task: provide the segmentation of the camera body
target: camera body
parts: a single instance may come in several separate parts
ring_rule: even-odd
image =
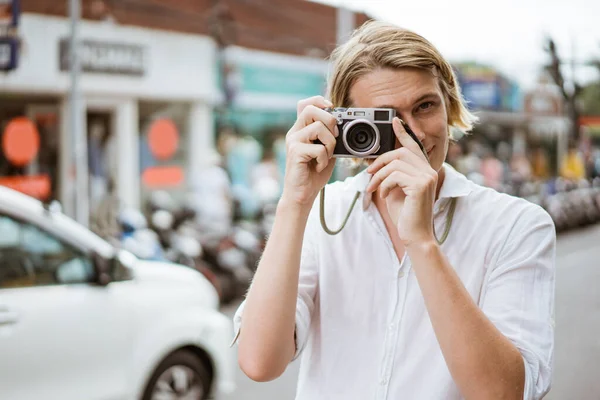
[[[334,151],[334,157],[371,158],[375,158],[395,148],[396,137],[393,130],[392,122],[396,114],[395,110],[383,108],[337,108],[328,110],[337,120],[337,126],[339,131],[339,135],[336,139],[336,145]]]

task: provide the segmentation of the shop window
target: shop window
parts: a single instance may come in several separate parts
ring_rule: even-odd
[[[42,200],[58,199],[59,176],[58,172],[59,160],[59,111],[57,102],[48,99],[13,97],[0,97],[0,133],[1,137],[0,156],[0,185],[6,186]]]
[[[194,154],[188,149],[190,105],[185,103],[147,102],[139,102],[140,149],[141,193],[142,204],[146,204],[147,200],[153,191],[163,190],[169,192],[175,200],[184,200],[186,188],[186,173],[188,162],[188,157]]]

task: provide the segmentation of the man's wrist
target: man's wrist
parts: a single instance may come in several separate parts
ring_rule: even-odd
[[[435,238],[425,240],[415,241],[405,246],[406,250],[411,257],[420,256],[428,257],[431,256],[442,250],[441,249]]]
[[[277,215],[284,215],[288,217],[297,218],[307,218],[310,213],[311,207],[312,209],[312,204],[301,204],[297,202],[291,201],[283,195],[277,205]]]

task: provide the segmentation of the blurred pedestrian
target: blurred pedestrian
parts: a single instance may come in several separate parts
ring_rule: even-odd
[[[275,204],[279,198],[280,192],[280,174],[273,150],[271,146],[267,146],[263,149],[263,153],[261,161],[253,167],[251,179],[252,185],[252,190],[254,194],[258,199],[262,207],[268,204]]]
[[[545,150],[541,147],[537,147],[533,152],[532,161],[532,176],[537,180],[545,180],[550,178],[550,169],[547,155]]]
[[[572,143],[569,147],[567,154],[562,161],[560,171],[560,176],[565,179],[573,181],[578,181],[586,177],[585,165],[582,157],[576,145]]]
[[[203,169],[195,174],[194,180],[192,185],[191,204],[197,214],[196,219],[201,229],[219,235],[226,235],[231,227],[233,218],[233,204],[231,184],[228,174],[223,165],[223,157],[215,150],[211,150],[205,156]]]
[[[467,150],[463,154],[461,158],[460,157],[457,164],[458,168],[458,171],[467,176],[467,177],[472,174],[481,174],[481,158],[480,154],[481,148],[481,144],[475,139],[470,140],[466,146]]]
[[[531,182],[532,172],[531,164],[524,151],[518,150],[513,153],[510,164],[511,174],[511,184],[513,185],[514,195],[521,195],[521,189],[525,183]]]
[[[116,187],[115,183],[112,178],[109,178],[106,192],[102,197],[97,206],[92,211],[90,227],[93,232],[107,240],[114,240],[119,238],[121,231],[119,224],[119,214],[121,210],[121,202]]]
[[[499,190],[503,182],[504,176],[504,171],[503,166],[499,159],[494,155],[493,151],[489,148],[485,148],[483,152],[483,158],[481,162],[481,172],[483,176],[483,184],[488,187]]]

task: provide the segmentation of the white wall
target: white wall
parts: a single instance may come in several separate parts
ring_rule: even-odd
[[[167,32],[100,22],[81,21],[81,39],[85,39],[145,46],[146,73],[142,77],[84,73],[80,86],[85,94],[118,96],[160,100],[204,101],[211,104],[219,98],[218,94],[216,74],[216,47],[210,38],[201,36]],[[69,36],[69,19],[30,14],[24,14],[21,21],[20,34],[23,41],[18,70],[0,76],[0,92],[21,92],[61,94],[67,92],[69,87],[69,73],[59,71],[59,41]]]

